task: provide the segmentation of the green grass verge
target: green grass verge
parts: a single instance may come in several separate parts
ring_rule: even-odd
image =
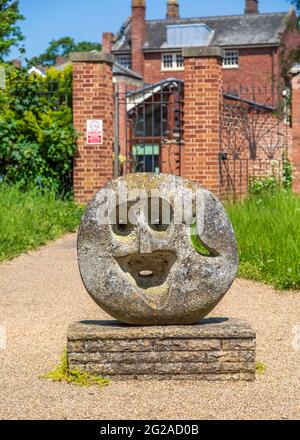
[[[46,244],[48,241],[56,239],[65,233],[75,231],[79,224],[83,212],[83,208],[71,201],[64,201],[56,198],[54,194],[49,192],[42,193],[35,188],[24,193],[17,187],[0,184],[0,262],[11,259],[25,252],[39,247]]]
[[[239,275],[245,278],[270,284],[277,289],[290,290],[300,290],[300,198],[282,190],[275,193],[267,193],[261,196],[250,197],[242,202],[231,204],[226,206],[234,227],[239,248],[240,266]]]
[[[99,386],[101,388],[110,384],[109,380],[97,375],[91,374],[87,372],[78,369],[74,370],[70,370],[68,366],[67,349],[65,349],[63,354],[61,358],[60,364],[52,371],[39,377],[43,379],[48,379],[55,382],[67,382],[67,383],[82,387],[89,387],[95,385]]]

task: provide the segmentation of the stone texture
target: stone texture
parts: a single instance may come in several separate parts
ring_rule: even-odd
[[[111,54],[104,52],[72,52],[70,55],[70,61],[73,62],[103,62],[113,64],[114,62],[114,56]]]
[[[130,327],[113,321],[76,323],[70,327],[68,335],[68,361],[71,369],[79,369],[100,375],[121,378],[142,378],[175,379],[173,378],[208,380],[255,380],[255,333],[247,323],[237,320],[207,319],[193,326],[151,327]]]
[[[80,270],[85,287],[97,304],[106,312],[118,320],[127,324],[140,325],[187,325],[195,323],[204,318],[219,303],[231,286],[236,276],[238,265],[237,247],[232,226],[224,208],[214,195],[194,182],[170,175],[132,174],[113,181],[100,190],[88,208],[82,220],[78,236],[78,258]],[[113,220],[114,214],[121,203],[120,196],[125,189],[129,192],[139,191],[143,196],[142,202],[148,204],[153,190],[159,194],[159,199],[170,205],[173,217],[167,227],[159,229],[163,224],[153,225],[141,215],[135,224],[122,224]],[[201,226],[198,238],[208,252],[201,254],[194,248],[191,238],[191,218],[180,223],[173,220],[178,208],[178,199],[183,200],[185,207],[191,198],[193,208],[192,216]],[[106,213],[107,223],[103,224],[102,213]],[[146,271],[152,273],[150,277],[143,275]],[[134,201],[130,200],[131,206],[134,209]]]
[[[247,323],[239,320],[207,319],[193,326],[151,327],[130,327],[113,321],[109,322],[83,322],[74,324],[69,328],[68,337],[68,360],[71,370],[76,368],[105,376],[110,376],[121,379],[148,379],[215,380],[246,380],[250,381],[255,379],[255,333]]]
[[[224,57],[224,49],[218,46],[203,46],[201,47],[184,47],[183,50],[183,56],[189,58],[201,58],[218,57],[223,59]]]

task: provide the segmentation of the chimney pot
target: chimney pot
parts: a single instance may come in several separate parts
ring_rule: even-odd
[[[254,14],[252,13],[258,14],[259,12],[259,1],[257,0],[246,0],[245,7],[245,14]]]
[[[177,19],[180,17],[179,10],[179,4],[178,0],[168,0],[167,5],[167,19],[173,20],[171,19]]]

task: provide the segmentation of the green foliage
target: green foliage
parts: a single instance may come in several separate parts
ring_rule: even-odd
[[[57,40],[52,40],[49,45],[46,51],[42,54],[29,60],[29,65],[33,65],[52,66],[56,63],[56,58],[61,57],[68,56],[72,52],[80,52],[96,50],[99,51],[101,50],[101,44],[97,43],[87,42],[89,41],[83,41],[76,43],[73,38],[69,37],[64,37]]]
[[[292,188],[293,172],[293,168],[291,162],[286,158],[284,158],[283,161],[283,188],[287,190],[291,190]]]
[[[278,189],[275,191],[262,191],[250,196],[245,201],[227,204],[227,209],[234,227],[239,247],[240,268],[239,276],[270,284],[278,289],[289,290],[300,290],[300,198],[287,191]]]
[[[292,48],[292,49],[286,45],[282,41],[281,46],[280,57],[281,69],[281,73],[286,85],[289,86],[290,84],[290,70],[294,64],[300,62],[300,45]],[[300,11],[300,0],[290,0],[291,4],[295,7],[299,17],[295,17],[293,14],[290,18],[287,24],[289,30],[295,32],[299,32],[300,28],[300,19],[299,15]]]
[[[96,375],[85,372],[78,369],[74,370],[70,370],[68,364],[67,353],[67,349],[65,349],[61,358],[61,362],[54,370],[40,377],[44,379],[49,379],[55,382],[67,382],[67,383],[82,387],[89,387],[93,385],[97,385],[101,388],[105,386],[109,385],[109,380]]]
[[[4,61],[3,60],[5,56],[9,54],[11,48],[17,45],[25,39],[17,23],[19,20],[23,20],[25,18],[20,14],[19,7],[19,1],[13,0],[0,0],[0,60]],[[22,47],[21,52],[25,51]]]
[[[299,13],[300,11],[300,0],[291,0],[292,5],[294,5]]]
[[[261,375],[265,374],[267,367],[266,369],[266,365],[260,362],[257,362],[256,365],[256,374]]]
[[[6,182],[19,183],[24,189],[34,184],[51,189],[62,195],[70,195],[72,188],[72,172],[76,138],[72,122],[71,96],[72,78],[71,68],[67,68],[64,72],[58,72],[52,68],[48,70],[46,78],[30,75],[24,70],[19,70],[12,66],[6,66],[6,89],[0,92],[0,174]]]
[[[258,196],[266,194],[275,193],[282,190],[290,191],[292,189],[293,169],[290,161],[284,156],[283,159],[283,172],[281,182],[278,178],[274,173],[268,177],[259,178],[255,178],[250,181],[250,187],[249,189],[250,195]]]
[[[26,192],[21,191],[18,186],[9,186],[2,183],[0,186],[0,262],[6,260],[11,259],[29,250],[45,245],[49,240],[53,240],[68,232],[76,231],[78,226],[83,212],[83,208],[73,202],[57,199],[53,192],[46,191],[42,191],[36,187]]]
[[[193,246],[198,253],[203,256],[211,256],[213,255],[211,251],[204,245],[200,238],[198,234],[197,228],[197,224],[195,221],[191,226],[191,239]]]

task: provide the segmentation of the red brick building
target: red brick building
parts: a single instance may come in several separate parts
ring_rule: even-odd
[[[103,50],[108,51],[114,54],[118,63],[132,70],[142,76],[145,83],[152,84],[171,77],[184,79],[184,61],[182,55],[183,48],[193,46],[218,46],[224,49],[225,55],[222,66],[224,87],[232,89],[238,83],[251,86],[260,83],[276,87],[280,77],[280,54],[284,47],[290,48],[299,43],[299,34],[290,30],[289,22],[294,21],[296,17],[293,9],[288,12],[259,14],[259,0],[239,0],[245,2],[245,15],[187,18],[181,18],[179,0],[166,0],[167,13],[165,19],[151,20],[146,20],[146,0],[132,0],[132,11],[131,16],[124,24],[116,35],[105,33],[103,37]],[[201,2],[199,2],[199,15],[201,15]]]
[[[179,13],[179,1],[167,0],[167,19],[146,21],[146,0],[132,0],[132,14],[117,34],[103,33],[103,53],[90,53],[72,54],[74,78],[74,123],[76,131],[80,133],[74,173],[74,188],[76,198],[81,201],[88,201],[98,189],[114,176],[134,172],[147,172],[176,174],[197,181],[217,194],[244,194],[253,179],[271,176],[283,180],[285,160],[290,159],[294,166],[294,188],[298,191],[300,187],[300,147],[297,121],[293,121],[293,133],[290,126],[291,118],[298,114],[300,95],[294,91],[292,113],[289,104],[290,93],[283,83],[281,73],[281,55],[300,43],[299,34],[288,25],[296,19],[295,12],[259,14],[259,0],[245,0],[245,15],[181,19]],[[102,119],[104,129],[102,145],[89,145],[86,133],[86,121]],[[294,88],[299,84],[296,80],[292,83]]]

